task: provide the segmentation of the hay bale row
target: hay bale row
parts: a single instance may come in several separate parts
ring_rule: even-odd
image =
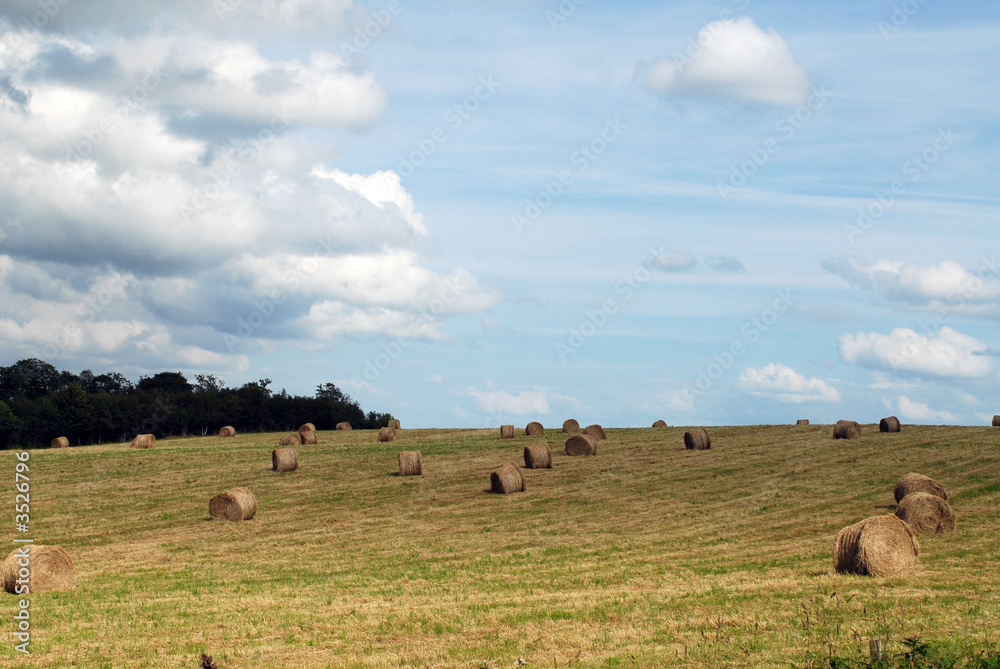
[[[596,455],[597,451],[597,441],[592,435],[584,434],[579,434],[569,438],[565,443],[565,454],[572,456],[587,456]]]
[[[902,429],[898,418],[894,416],[881,419],[879,426],[880,433],[898,433]]]
[[[570,433],[568,434],[577,433],[580,431],[580,426],[579,422],[574,419],[569,419],[564,421],[562,429],[563,433]]]
[[[384,427],[379,429],[378,438],[378,442],[390,442],[394,441],[396,436],[396,430],[390,427]]]
[[[883,515],[868,518],[841,530],[836,537],[834,551],[834,568],[837,573],[878,576],[893,576],[911,571],[918,562],[919,547],[914,530],[905,522],[893,515]]]
[[[61,547],[36,544],[30,544],[14,550],[7,556],[0,567],[0,578],[3,582],[3,588],[7,593],[24,595],[29,594],[72,590],[75,586],[75,573],[72,557]],[[28,589],[23,591],[26,584]]]
[[[500,494],[509,494],[519,492],[523,492],[526,490],[524,477],[520,469],[513,463],[504,465],[491,473],[491,489],[493,493]]]
[[[861,427],[859,423],[855,421],[839,420],[834,427],[833,438],[838,439],[852,439],[860,437],[862,433]]]
[[[227,426],[220,429],[219,434],[219,438],[230,438],[235,437],[237,433],[234,427],[231,426]]]
[[[796,425],[799,426],[805,425],[809,425],[809,419],[799,419],[796,421]]]
[[[549,447],[546,443],[542,442],[536,444],[532,444],[524,448],[524,454],[525,468],[530,469],[537,469],[552,468],[552,454]]]
[[[598,424],[592,424],[583,429],[582,433],[593,437],[597,440],[606,440],[606,436],[604,431],[602,427]]]
[[[897,504],[909,494],[917,492],[923,492],[935,495],[946,501],[949,497],[942,485],[933,479],[925,475],[914,472],[910,472],[899,478],[894,488],[894,496]]]
[[[297,453],[293,448],[281,448],[272,450],[272,470],[276,472],[289,472],[297,470],[298,466]]]
[[[407,451],[398,453],[399,476],[418,476],[422,475],[422,457],[420,451]]]
[[[685,432],[684,437],[685,448],[689,450],[707,450],[711,448],[711,438],[705,429],[700,427]]]
[[[527,436],[540,436],[544,435],[544,427],[540,422],[534,421],[527,424],[525,431]]]
[[[154,435],[150,434],[145,434],[141,435],[137,435],[131,442],[130,448],[135,449],[151,449],[155,447],[156,440]]]
[[[279,441],[279,446],[298,446],[302,445],[302,439],[300,433],[290,433],[282,436]]]
[[[300,433],[307,432],[311,432],[315,433],[316,429],[315,425],[311,423],[305,423],[299,427],[298,432]]]
[[[302,445],[318,445],[318,437],[316,431],[305,431],[299,433],[300,439]]]
[[[242,487],[237,487],[211,497],[209,504],[210,514],[213,520],[245,521],[254,518],[257,510],[257,502],[255,496],[249,489]]]
[[[667,423],[663,420],[656,420],[652,425],[653,428],[664,428],[668,427]]]
[[[69,448],[69,442],[68,438],[64,437],[59,437],[54,439],[53,439],[50,445],[50,448]]]
[[[502,425],[500,431],[502,439],[513,439],[515,436],[515,429],[514,425]]]
[[[351,431],[353,426],[348,422],[341,422],[336,425],[335,429],[341,431]]]
[[[400,421],[397,419],[391,419],[388,423],[388,427],[397,430],[401,429]]]

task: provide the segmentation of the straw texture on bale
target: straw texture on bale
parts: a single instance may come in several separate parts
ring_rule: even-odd
[[[316,431],[306,431],[302,432],[299,432],[299,435],[302,445],[316,445],[318,442],[318,437]]]
[[[904,573],[913,569],[918,561],[919,547],[914,530],[907,523],[892,515],[884,515],[869,518],[841,530],[836,537],[834,549],[834,570],[839,573],[878,576],[891,576]]]
[[[796,423],[796,425],[809,425],[809,420],[807,419],[798,419]]]
[[[525,431],[527,436],[542,436],[544,433],[544,428],[541,423],[534,421],[528,424]]]
[[[523,474],[516,464],[511,463],[503,466],[498,469],[491,474],[491,489],[493,493],[502,494],[509,494],[519,492],[524,492],[526,488]]]
[[[604,431],[602,427],[598,424],[594,424],[588,426],[582,430],[582,433],[592,436],[598,440],[605,440],[606,436]]]
[[[397,430],[401,429],[400,421],[397,419],[391,419],[388,423],[388,427]]]
[[[704,428],[696,428],[685,432],[684,437],[685,448],[691,450],[707,450],[711,448],[711,440],[709,435]]]
[[[237,433],[234,427],[231,426],[227,426],[220,429],[219,434],[220,438],[228,438],[235,437]]]
[[[1000,415],[994,415],[992,422],[992,426],[995,427],[1000,427]]]
[[[668,427],[667,423],[663,420],[656,420],[652,425],[653,428],[664,428]]]
[[[27,559],[19,547],[9,554],[0,566],[0,577],[5,591],[14,594],[28,594],[72,590],[75,586],[75,577],[73,561],[69,554],[61,547],[35,544],[26,545]],[[24,584],[16,583],[22,577],[21,569],[28,569],[27,581],[28,591],[23,591]],[[26,568],[22,566],[21,561],[26,559],[29,564]],[[19,593],[19,586],[23,590]]]
[[[855,421],[839,420],[834,427],[833,438],[838,439],[851,439],[861,437],[861,425]]]
[[[156,442],[154,434],[145,434],[143,435],[137,435],[131,443],[130,447],[134,449],[150,449],[154,447]]]
[[[398,453],[399,476],[418,476],[422,475],[422,457],[420,451],[407,451]]]
[[[257,510],[257,502],[255,496],[249,489],[242,487],[236,487],[212,497],[209,504],[210,513],[213,520],[243,521],[253,519]]]
[[[281,448],[272,450],[272,469],[276,472],[287,472],[296,471],[298,467],[297,452],[291,448]]]
[[[565,451],[567,455],[574,456],[583,456],[596,455],[597,449],[597,440],[591,435],[580,434],[570,437],[565,444]]]
[[[918,533],[931,533],[940,534],[954,532],[956,520],[955,515],[948,502],[936,495],[924,492],[915,492],[907,495],[899,502],[895,515],[906,522]]]
[[[543,442],[524,447],[524,454],[525,468],[530,469],[552,468],[552,456],[551,451],[547,444]]]
[[[306,432],[316,432],[315,425],[311,423],[307,423],[300,426],[298,430],[299,433]]]
[[[574,419],[569,419],[564,421],[562,431],[565,433],[575,433],[579,432],[580,428],[579,422]]]
[[[352,430],[352,425],[348,422],[341,422],[336,425],[336,430],[347,431]]]
[[[942,485],[935,480],[922,474],[912,472],[904,475],[898,479],[894,489],[894,496],[897,504],[908,495],[917,492],[925,492],[938,496],[944,500],[948,500],[948,495]]]
[[[50,448],[69,448],[69,442],[68,438],[64,437],[59,437],[51,441]]]
[[[378,438],[378,442],[390,442],[395,440],[396,434],[395,429],[388,427],[384,427],[379,429]]]
[[[284,446],[297,446],[302,445],[302,439],[300,434],[296,433],[290,433],[284,435],[280,438],[279,445]]]
[[[879,426],[880,433],[895,433],[900,432],[901,427],[898,418],[894,416],[892,416],[881,419]]]
[[[515,436],[515,429],[513,425],[501,425],[501,439],[513,439]]]

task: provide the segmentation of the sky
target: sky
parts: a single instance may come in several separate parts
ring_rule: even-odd
[[[3,0],[0,4],[0,366],[33,356],[70,371],[120,372],[133,380],[162,371],[215,374],[231,387],[269,377],[273,390],[311,396],[320,383],[334,382],[369,410],[391,412],[406,427],[490,427],[534,421],[556,428],[567,418],[608,426],[774,424],[899,417],[903,423],[986,425],[1000,409],[1000,192],[1000,5],[926,0],[599,2],[595,0],[212,0]]]

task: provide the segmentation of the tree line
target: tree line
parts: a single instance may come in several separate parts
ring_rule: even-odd
[[[192,383],[181,372],[164,372],[142,377],[135,384],[116,371],[97,375],[87,369],[78,374],[58,370],[47,362],[33,358],[19,361],[8,367],[0,366],[0,448],[48,446],[55,437],[66,436],[72,445],[131,441],[136,434],[154,434],[157,438],[208,435],[230,424],[239,432],[294,431],[300,425],[311,421],[319,431],[333,429],[338,422],[347,422],[357,429],[374,429],[386,426],[392,417],[389,413],[364,412],[357,402],[332,383],[321,383],[312,397],[290,395],[283,390],[275,394],[270,388],[271,378],[247,383],[238,388],[229,388],[212,374],[196,374]]]

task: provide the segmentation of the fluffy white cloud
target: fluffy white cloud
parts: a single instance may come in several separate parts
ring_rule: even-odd
[[[916,421],[926,421],[937,420],[949,422],[954,422],[955,418],[952,414],[946,411],[937,411],[933,410],[926,404],[914,401],[905,396],[900,396],[898,404],[900,414],[905,418]]]
[[[841,398],[839,391],[831,386],[824,380],[817,378],[808,379],[803,375],[786,366],[772,363],[760,369],[746,368],[737,381],[737,387],[756,396],[766,397],[783,403],[798,404],[809,402],[839,402]]]
[[[986,355],[988,347],[976,339],[945,326],[933,335],[922,335],[909,328],[897,328],[887,335],[875,332],[841,336],[838,341],[841,358],[847,363],[879,369],[945,378],[959,378],[970,379],[986,377],[994,371],[993,360]]]
[[[426,236],[428,232],[421,214],[417,212],[412,196],[402,187],[400,176],[393,170],[377,172],[369,176],[358,174],[348,174],[339,170],[326,170],[318,168],[312,173],[318,176],[331,179],[350,191],[361,195],[373,204],[381,208],[388,204],[394,205],[402,214],[404,218],[417,233]]]
[[[547,415],[549,411],[549,404],[545,393],[538,391],[522,391],[516,394],[498,390],[491,390],[481,391],[474,388],[468,388],[463,394],[475,399],[478,406],[483,410],[492,414],[507,415]]]
[[[687,54],[661,59],[641,67],[638,73],[641,81],[651,92],[665,97],[680,96],[726,98],[760,103],[788,105],[804,103],[811,86],[807,73],[794,59],[784,39],[772,30],[765,32],[747,17],[737,19],[714,21],[704,26]]]

